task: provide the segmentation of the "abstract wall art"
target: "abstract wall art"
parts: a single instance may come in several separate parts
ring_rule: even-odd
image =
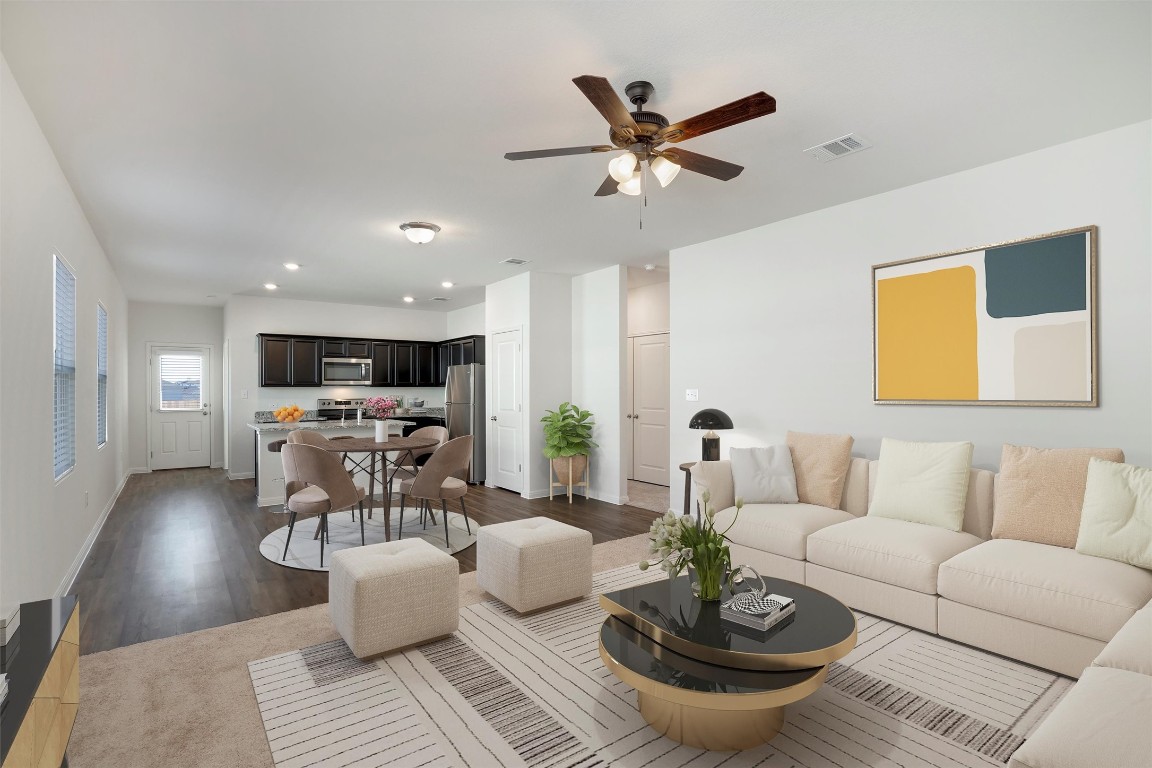
[[[1090,226],[985,247],[928,256],[873,266],[874,398],[875,403],[1043,406],[1097,406],[1096,274],[1096,226]]]

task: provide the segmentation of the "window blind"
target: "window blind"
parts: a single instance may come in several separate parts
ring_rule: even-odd
[[[76,293],[75,277],[59,256],[54,256],[54,475],[57,479],[75,466],[76,458],[75,436],[76,432],[75,411],[75,347],[76,325],[75,301]]]
[[[202,406],[201,390],[202,376],[202,360],[199,356],[171,354],[161,354],[159,359],[160,371],[160,386],[159,401],[161,410],[199,410]]]
[[[108,320],[107,313],[103,306],[98,304],[97,309],[97,445],[102,447],[107,441],[107,390],[108,368],[107,330]]]

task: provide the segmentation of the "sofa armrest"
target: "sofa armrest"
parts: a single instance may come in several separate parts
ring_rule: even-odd
[[[720,461],[702,461],[693,466],[691,471],[693,481],[695,485],[695,498],[699,501],[701,492],[707,489],[710,493],[712,507],[718,512],[735,505],[734,484],[730,460]],[[699,509],[705,509],[702,501]]]

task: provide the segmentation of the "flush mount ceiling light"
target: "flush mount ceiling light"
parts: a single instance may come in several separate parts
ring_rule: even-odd
[[[406,303],[411,303],[415,301],[415,298],[411,296],[404,296],[402,300]]]
[[[452,288],[454,285],[454,283],[450,281],[443,281],[440,285],[444,288]]]
[[[297,263],[290,262],[282,264],[288,271],[295,271],[300,269],[300,265]]]
[[[276,290],[278,287],[278,285],[273,283],[265,283],[264,285],[265,289],[270,290]]]
[[[431,242],[435,236],[442,228],[437,225],[425,222],[407,222],[400,225],[400,229],[404,231],[409,241],[418,244],[425,244]]]

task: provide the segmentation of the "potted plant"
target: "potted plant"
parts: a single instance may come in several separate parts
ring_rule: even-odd
[[[592,413],[564,401],[556,411],[548,410],[545,416],[541,418],[546,442],[543,451],[544,456],[550,460],[559,482],[568,485],[576,483],[584,475],[587,465],[589,450],[598,446],[591,438],[594,423]]]

